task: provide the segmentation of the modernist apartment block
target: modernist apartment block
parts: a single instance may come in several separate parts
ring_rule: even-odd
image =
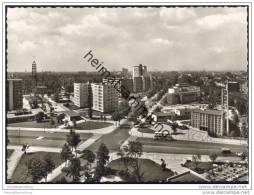
[[[90,90],[89,87],[90,89],[90,83],[74,83],[74,96],[73,101],[76,106],[81,107],[88,107],[89,105],[89,99],[90,95],[89,97]]]
[[[133,69],[133,91],[136,93],[148,91],[151,87],[150,75],[149,77],[147,70],[147,66],[143,66],[141,63],[139,66],[134,66]]]
[[[196,128],[207,131],[209,134],[213,135],[222,136],[224,127],[223,125],[224,117],[224,112],[221,110],[205,110],[197,109],[191,111],[191,125]]]
[[[14,110],[18,110],[23,108],[23,96],[22,91],[23,83],[22,79],[8,79],[7,82],[7,86],[6,90],[7,98],[6,103],[8,112],[9,111]]]
[[[101,83],[92,83],[91,85],[92,89],[93,105],[93,110],[100,111],[98,112],[108,113],[116,111],[118,108],[118,93],[116,89],[112,85],[108,85]]]

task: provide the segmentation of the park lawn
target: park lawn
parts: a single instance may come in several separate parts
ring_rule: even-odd
[[[92,145],[88,147],[88,149],[93,151],[96,152],[99,147],[101,143],[104,143],[106,145],[110,152],[114,152],[118,151],[120,147],[124,142],[130,135],[129,134],[129,130],[131,130],[127,128],[123,128],[119,127],[111,133],[109,134],[104,135],[93,144]]]
[[[13,149],[7,149],[7,159],[10,158],[10,157],[14,151]]]
[[[138,131],[142,133],[147,133],[154,134],[154,131],[152,129],[146,128],[139,128]]]
[[[19,127],[34,128],[56,128],[57,126],[57,124],[53,125],[51,125],[50,121],[43,122],[39,122],[39,123],[35,121],[27,121],[29,122],[25,122],[11,123],[6,126],[13,127]]]
[[[113,125],[113,124],[106,122],[100,122],[90,121],[86,121],[86,122],[79,124],[77,124],[75,128],[74,126],[73,129],[80,130],[91,130],[105,128]],[[70,126],[69,128],[71,128]]]
[[[34,153],[29,153],[25,155],[23,154],[12,176],[11,181],[15,183],[31,183],[31,176],[27,175],[27,171],[26,162],[33,158],[42,159],[48,154],[54,162],[55,163],[55,167],[57,167],[64,162],[60,159],[60,155],[59,153],[43,152],[36,152]]]
[[[165,180],[168,178],[173,176],[173,172],[171,170],[167,170],[163,171],[160,165],[149,159],[139,159],[139,163],[141,163],[141,173],[143,173],[144,182],[159,180]],[[123,163],[124,162],[119,159],[117,159],[112,161],[108,164],[108,168],[109,167],[116,170],[125,170],[125,167]]]

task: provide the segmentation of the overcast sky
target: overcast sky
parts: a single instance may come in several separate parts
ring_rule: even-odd
[[[142,64],[147,65],[148,70],[247,70],[247,8],[206,8],[201,8],[9,8],[7,13],[8,63],[8,71],[31,71],[31,64],[35,56],[39,71],[95,71],[82,57],[91,49],[95,57],[106,66],[110,71],[119,70],[123,67],[131,69],[134,65]]]

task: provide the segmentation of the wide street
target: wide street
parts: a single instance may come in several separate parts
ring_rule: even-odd
[[[136,139],[143,144],[145,152],[157,152],[161,153],[184,154],[207,154],[216,153],[221,156],[221,148],[229,148],[234,153],[239,152],[243,152],[247,147],[242,145],[237,145],[217,143],[208,143],[192,141],[179,141],[181,140],[173,141],[156,141],[151,138],[140,138],[140,137]],[[33,131],[34,132],[23,130],[8,130],[8,138],[10,142],[10,145],[18,145],[27,144],[31,146],[44,146],[61,148],[65,142],[67,132],[55,132]],[[88,148],[94,151],[96,151],[100,143],[105,143],[108,147],[111,152],[117,151],[122,144],[130,137],[129,133],[130,129],[125,127],[125,128],[119,127],[111,133],[104,135]],[[81,143],[89,139],[93,135],[90,133],[85,133],[80,133],[82,142]]]
[[[218,143],[209,143],[189,141],[179,141],[181,140],[173,141],[156,141],[150,138],[137,138],[137,141],[139,141],[143,144],[143,148],[145,152],[169,153],[176,154],[207,154],[215,153],[219,155],[222,155],[221,148],[228,148],[230,149],[232,153],[241,152],[245,151],[247,146],[239,145],[224,144]]]

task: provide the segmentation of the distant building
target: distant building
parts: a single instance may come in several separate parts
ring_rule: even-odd
[[[124,68],[122,68],[122,74],[125,76],[127,76],[128,72],[128,69]]]
[[[141,63],[140,65],[136,66],[133,67],[133,77],[141,77],[143,74],[143,67]]]
[[[88,107],[89,105],[89,96],[90,98],[89,93],[90,83],[74,83],[74,96],[73,101],[76,106],[81,107]]]
[[[36,92],[38,93],[36,94],[39,94],[43,95],[47,93],[47,86],[37,86]]]
[[[123,79],[122,82],[122,86],[126,87],[124,88],[126,89],[131,93],[133,93],[133,80],[131,79]]]
[[[148,75],[147,66],[143,66],[141,63],[139,66],[134,66],[133,69],[133,89],[134,93],[144,92],[148,91],[151,87],[151,77]]]
[[[121,95],[125,90],[125,94],[128,89],[128,92],[132,93],[133,91],[133,83],[132,79],[124,78],[104,78],[102,82],[103,84],[110,85],[114,87],[119,91],[117,92],[121,91],[121,93],[118,93],[119,97],[121,97]]]
[[[191,111],[191,126],[192,126],[201,130],[207,131],[210,135],[213,135],[222,136],[223,134],[224,125],[223,127],[224,116],[224,112],[221,110],[205,110],[197,109]]]
[[[142,76],[142,91],[144,92],[148,91],[151,87],[150,77],[146,76]]]
[[[118,108],[118,93],[116,89],[112,85],[108,85],[101,83],[92,83],[91,85],[92,89],[93,109],[94,110],[105,113],[108,113],[116,111]]]
[[[246,81],[244,81],[240,83],[240,91],[245,94],[249,93],[248,92],[248,82]]]
[[[229,82],[228,83],[228,91],[231,92],[239,92],[240,90],[240,86],[239,82],[231,81]]]
[[[173,88],[169,88],[167,98],[168,104],[184,104],[194,102],[199,100],[200,96],[200,87],[195,86],[191,86],[187,84],[176,84]]]
[[[18,110],[23,108],[23,95],[22,93],[23,83],[22,79],[7,79],[6,93],[7,97],[6,102],[8,112],[9,111],[14,110]]]
[[[143,81],[142,77],[133,77],[133,92],[135,93],[139,93],[143,91]]]

